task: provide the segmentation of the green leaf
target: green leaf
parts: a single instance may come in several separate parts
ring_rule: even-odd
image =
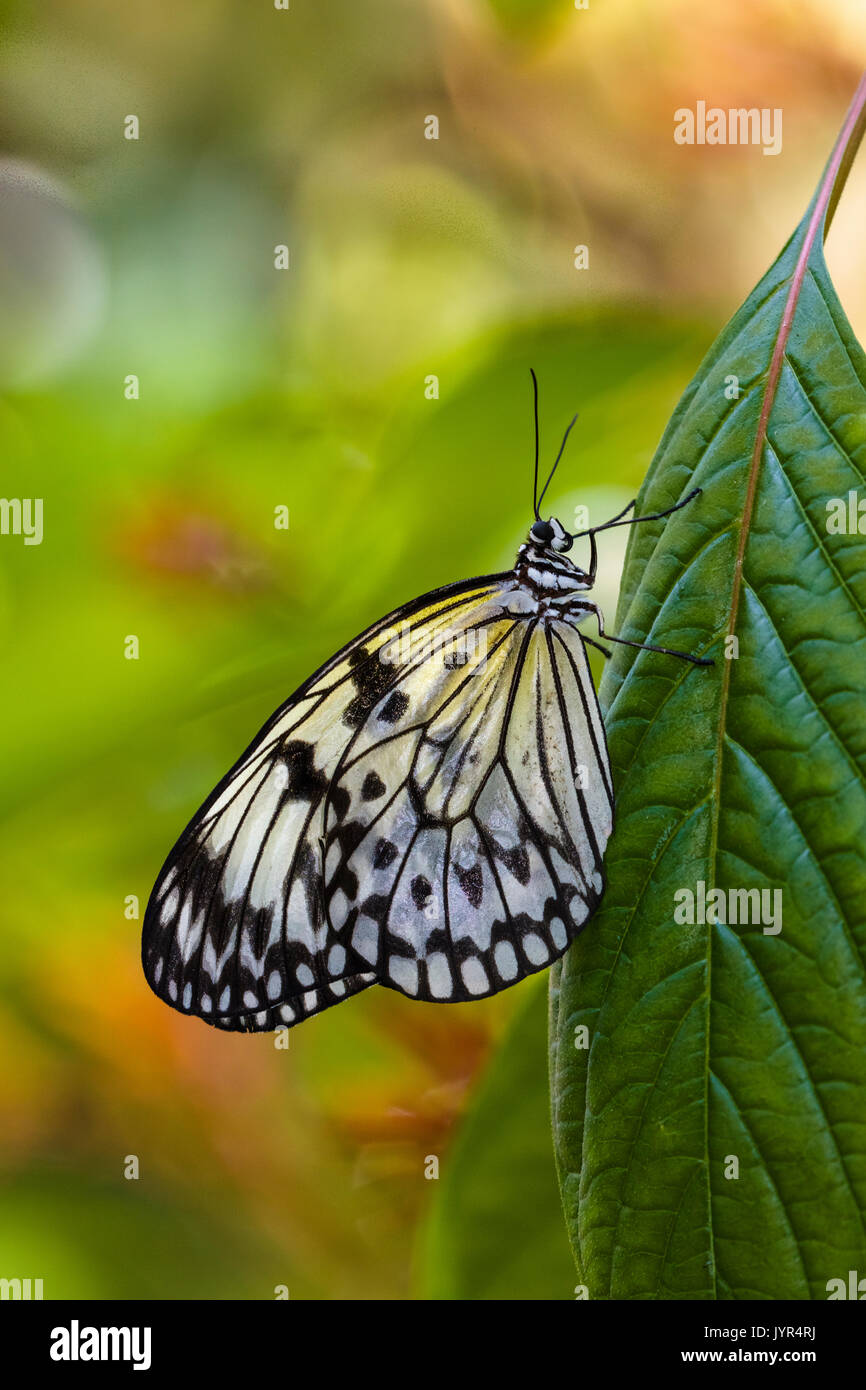
[[[698,668],[662,655],[619,647],[600,688],[617,785],[616,828],[608,853],[605,903],[554,976],[551,1045],[555,1142],[567,1224],[581,1279],[592,1298],[732,1299],[827,1298],[827,1281],[866,1270],[866,787],[866,536],[828,528],[828,503],[862,494],[866,453],[866,361],[834,292],[823,256],[823,238],[863,129],[864,78],[812,204],[788,245],[711,349],[670,421],[639,498],[637,514],[661,511],[700,485],[703,495],[666,521],[635,527],[628,551],[615,633],[714,658],[714,668]],[[774,934],[741,910],[731,922],[731,890],[759,890],[781,904],[782,930]],[[725,895],[727,921],[676,921],[700,883]]]
[[[562,1223],[551,1144],[544,1041],[547,1024],[546,993],[540,980],[525,986],[526,996],[486,1074],[452,1150],[443,1158],[432,1209],[422,1236],[416,1268],[417,1297],[434,1299],[570,1299],[576,1282]]]

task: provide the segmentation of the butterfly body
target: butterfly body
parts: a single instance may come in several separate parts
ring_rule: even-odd
[[[525,544],[519,550],[515,570],[515,581],[532,599],[550,604],[556,604],[558,608],[567,607],[573,595],[589,588],[588,576],[564,557],[546,559],[534,544]]]

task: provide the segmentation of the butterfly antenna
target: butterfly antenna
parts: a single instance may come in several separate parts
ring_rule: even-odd
[[[535,371],[530,368],[533,385],[534,409],[535,439],[535,458],[534,475],[533,506],[535,518],[539,520],[537,492],[538,488],[539,441],[538,400],[538,386]]]
[[[536,517],[538,520],[538,512],[546,492],[552,480],[564,451],[571,430],[579,416],[576,414],[569,424],[566,430],[558,453],[553,466],[542,491],[541,495],[538,499],[536,510]]]

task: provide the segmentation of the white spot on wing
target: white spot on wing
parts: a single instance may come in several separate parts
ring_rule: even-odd
[[[436,999],[445,999],[453,994],[453,983],[450,965],[447,956],[443,953],[437,952],[430,955],[427,961],[427,970],[430,994]]]
[[[328,912],[334,930],[339,931],[345,923],[350,907],[349,901],[342,889],[338,889],[331,900]]]
[[[528,959],[532,964],[539,965],[548,959],[549,953],[546,945],[542,937],[534,933],[528,933],[523,939],[522,943],[523,949]]]
[[[334,975],[340,975],[344,967],[346,958],[346,952],[344,947],[338,944],[332,947],[329,953],[327,967],[329,972]]]
[[[470,957],[461,964],[461,971],[464,982],[468,991],[473,994],[481,994],[489,989],[489,981],[483,965],[480,960],[474,957]]]
[[[360,916],[353,931],[352,944],[355,950],[368,961],[374,963],[378,960],[379,942],[379,931],[378,926],[374,920],[366,916]]]
[[[179,895],[176,889],[168,895],[163,904],[160,914],[160,921],[164,926],[174,919],[179,902]]]
[[[416,961],[402,957],[392,956],[389,961],[388,968],[389,975],[401,988],[410,994],[417,994],[418,988],[418,966]]]
[[[501,941],[495,946],[494,957],[497,969],[502,979],[508,981],[514,979],[518,972],[518,963],[513,947],[509,942]]]

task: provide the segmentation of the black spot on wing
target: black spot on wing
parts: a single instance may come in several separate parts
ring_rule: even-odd
[[[530,862],[526,848],[522,845],[506,850],[498,846],[494,846],[495,855],[506,867],[519,884],[524,885],[529,882],[530,874]]]
[[[391,902],[389,895],[385,894],[371,894],[360,904],[360,909],[363,914],[373,919],[380,927],[386,922]]]
[[[351,653],[349,661],[352,668],[351,677],[357,692],[354,699],[347,706],[342,717],[343,723],[351,728],[357,728],[364,722],[370,712],[386,692],[394,679],[395,667],[391,664],[381,661],[375,654],[372,660],[369,652],[365,647],[361,647]]]
[[[379,720],[389,724],[394,724],[401,718],[408,708],[409,704],[408,698],[402,691],[394,691],[386,702],[379,714]]]
[[[373,860],[373,868],[377,870],[388,867],[393,862],[397,855],[397,847],[389,840],[382,838],[378,842],[375,848]]]
[[[483,896],[483,875],[481,865],[477,863],[467,870],[455,864],[453,868],[461,888],[471,905],[477,909],[481,904]]]
[[[410,886],[410,890],[413,901],[415,905],[419,910],[423,909],[430,899],[432,892],[432,888],[428,879],[423,875],[417,875],[412,880]]]
[[[385,793],[386,787],[382,780],[375,771],[371,771],[366,776],[361,788],[361,796],[364,801],[369,801],[377,799]]]
[[[315,768],[313,760],[313,745],[300,740],[293,740],[287,744],[282,754],[282,760],[287,770],[288,778],[285,795],[288,800],[305,801],[312,803],[320,799],[327,789],[327,780],[321,772]]]

